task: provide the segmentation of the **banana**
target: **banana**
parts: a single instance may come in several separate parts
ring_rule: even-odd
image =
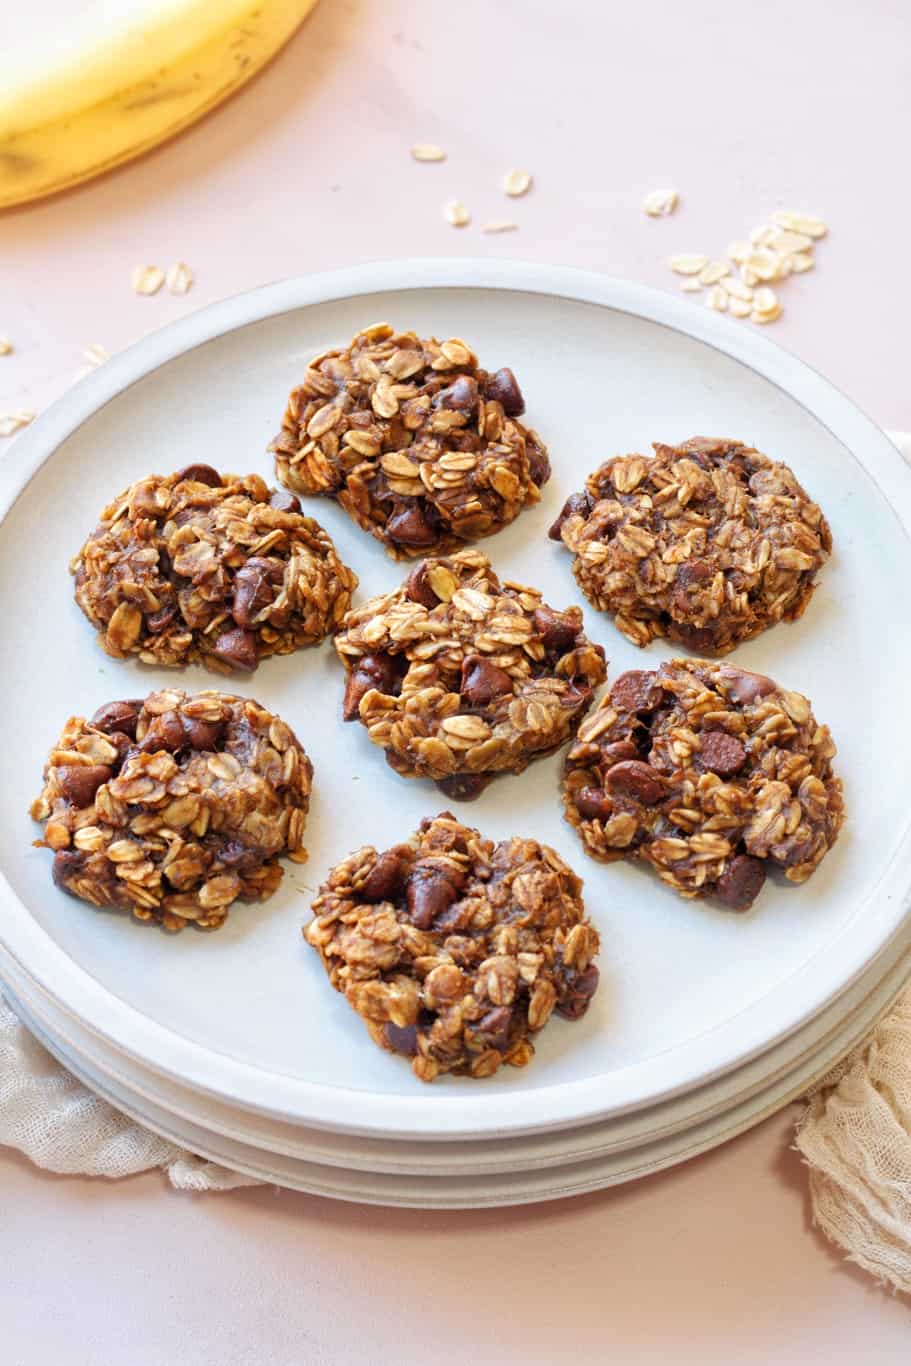
[[[5,50],[2,57],[3,77],[0,87],[0,209],[64,189],[145,151],[177,132],[235,91],[278,51],[313,7],[317,0],[128,0],[97,0],[58,31]]]

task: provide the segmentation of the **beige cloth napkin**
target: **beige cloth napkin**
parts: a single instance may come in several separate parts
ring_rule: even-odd
[[[829,1238],[845,1250],[848,1258],[900,1291],[911,1293],[911,988],[907,990],[877,1026],[871,1038],[837,1067],[811,1096],[797,1127],[796,1145],[808,1164],[813,1219]]]
[[[164,1169],[175,1188],[195,1191],[224,1190],[257,1182],[195,1156],[125,1116],[87,1088],[42,1047],[20,1021],[6,1001],[0,995],[0,1144],[19,1149],[38,1166],[61,1174],[79,1174],[117,1178],[156,1168]]]
[[[911,987],[874,1030],[872,1037],[828,1076],[809,1099],[797,1127],[797,1146],[808,1164],[813,1215],[819,1226],[852,1260],[897,1289],[911,1293]],[[223,1190],[256,1182],[201,1159],[144,1129],[87,1089],[39,1045],[0,996],[0,1143],[19,1149],[38,1165],[60,1173],[121,1177],[156,1167],[164,1169],[175,1188],[197,1191]],[[897,446],[911,463],[911,434],[892,434]]]

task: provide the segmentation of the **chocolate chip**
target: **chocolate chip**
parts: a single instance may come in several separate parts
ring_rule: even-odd
[[[404,545],[415,546],[431,545],[437,540],[437,534],[430,509],[423,499],[414,498],[404,502],[400,502],[387,521],[385,527],[388,538]]]
[[[164,712],[152,719],[139,747],[146,754],[158,754],[163,749],[169,754],[179,754],[186,750],[196,750],[202,754],[215,754],[224,737],[224,721],[205,721],[196,716],[185,716],[173,709],[173,712]]]
[[[431,610],[439,605],[440,601],[429,582],[427,561],[421,561],[410,573],[405,583],[405,594],[408,599]]]
[[[164,751],[175,755],[188,747],[188,739],[180,713],[172,710],[153,717],[143,738],[140,747],[142,751],[149,754]]]
[[[503,1005],[489,1009],[473,1028],[475,1033],[484,1035],[487,1040],[489,1046],[502,1053],[506,1052],[510,1043],[510,1032],[513,1020],[513,1011],[511,1007]]]
[[[394,851],[386,851],[380,855],[360,889],[360,895],[368,901],[377,902],[392,899],[401,890],[407,867]]]
[[[529,435],[526,445],[526,452],[528,460],[530,477],[536,486],[541,487],[549,480],[551,473],[550,462],[546,450]]]
[[[671,601],[673,610],[681,617],[685,618],[693,613],[695,606],[690,589],[695,586],[697,588],[713,578],[714,572],[710,564],[703,560],[693,560],[682,564],[678,567]]]
[[[392,694],[399,677],[394,660],[390,655],[384,653],[362,656],[348,678],[343,703],[343,719],[348,722],[358,718],[360,701],[367,692],[374,689],[386,694]]]
[[[224,736],[225,725],[223,721],[213,722],[183,715],[181,719],[188,747],[198,752],[217,752]]]
[[[602,761],[608,767],[627,759],[635,759],[639,757],[639,751],[634,741],[628,739],[609,743],[603,746],[600,751]]]
[[[671,620],[668,624],[668,636],[696,653],[712,653],[715,649],[715,633],[713,628],[705,627],[696,627]]]
[[[587,709],[592,696],[593,690],[590,684],[581,678],[574,678],[564,694],[563,705],[570,709],[582,708]],[[600,652],[603,660],[603,652],[599,646],[592,646],[595,650]]]
[[[556,655],[562,655],[574,647],[581,625],[578,615],[572,612],[560,613],[543,605],[533,612],[533,628],[540,636],[546,650]]]
[[[471,907],[466,905],[463,901],[456,901],[435,919],[433,928],[436,932],[449,933],[461,930],[467,929],[471,921],[472,915]]]
[[[560,513],[551,526],[548,533],[550,539],[560,542],[562,529],[566,521],[571,517],[578,515],[586,518],[590,513],[593,505],[591,497],[585,492],[569,495]]]
[[[96,710],[90,721],[91,725],[109,735],[118,731],[127,734],[131,739],[135,739],[137,722],[143,703],[143,699],[126,699],[105,704]]]
[[[82,809],[91,805],[100,786],[109,781],[114,773],[109,765],[68,765],[56,767],[57,782],[65,799],[77,808]]]
[[[660,687],[656,685],[656,675],[654,671],[631,670],[619,675],[611,687],[610,696],[612,704],[620,711],[637,713],[651,711],[659,704],[662,695]]]
[[[111,744],[115,745],[117,749],[117,757],[112,766],[115,774],[119,772],[130,750],[134,744],[134,739],[124,732],[115,731],[108,733],[108,738]]]
[[[269,504],[274,509],[283,512],[301,514],[301,503],[296,496],[283,489],[275,489],[270,496]]]
[[[221,632],[215,643],[214,654],[234,669],[241,671],[252,671],[256,669],[258,661],[257,646],[257,639],[254,632],[238,627]]]
[[[658,804],[666,795],[665,786],[659,774],[649,764],[634,760],[624,760],[611,767],[606,776],[606,785],[614,796],[620,795],[631,799],[643,805],[649,806]]]
[[[612,803],[606,792],[602,788],[590,787],[583,787],[575,795],[575,804],[581,818],[585,820],[597,820],[607,821],[613,813]]]
[[[746,748],[738,738],[723,731],[714,731],[703,734],[699,756],[702,767],[724,777],[735,774],[742,766],[746,757]]]
[[[487,378],[485,389],[486,399],[501,403],[506,415],[510,417],[520,416],[525,410],[524,398],[513,371],[505,366]]]
[[[214,468],[206,464],[191,464],[177,472],[177,479],[196,482],[215,488],[222,487],[222,478]]]
[[[598,987],[600,975],[599,968],[592,964],[582,972],[575,976],[568,986],[568,993],[557,1003],[556,1010],[562,1017],[575,1021],[585,1014]]]
[[[385,1037],[392,1051],[406,1056],[413,1057],[418,1053],[417,1037],[417,1025],[399,1026],[387,1021],[384,1028]]]
[[[474,411],[477,406],[479,399],[478,385],[476,379],[467,375],[459,375],[451,385],[437,392],[434,399],[434,406],[469,413]]]
[[[458,898],[458,891],[451,881],[438,868],[426,868],[416,864],[409,877],[406,886],[406,902],[408,913],[415,927],[422,930],[428,929],[436,916],[442,914]]]
[[[698,585],[706,582],[714,577],[714,572],[710,564],[706,561],[697,559],[679,564],[674,582],[682,588],[686,588],[694,584]]]
[[[471,655],[463,660],[461,672],[460,695],[468,705],[480,708],[486,707],[497,698],[513,694],[513,680],[508,673],[481,656]]]
[[[490,774],[457,773],[446,778],[437,780],[435,785],[444,795],[456,801],[472,801],[479,797],[491,780]]]
[[[152,634],[161,634],[174,620],[178,614],[178,606],[176,602],[171,601],[166,603],[154,613],[146,615],[145,620],[146,627]]]
[[[468,428],[453,428],[447,435],[448,443],[452,450],[467,453],[478,453],[482,448],[482,440],[476,432]]]
[[[259,850],[250,848],[237,840],[230,840],[218,852],[217,861],[225,867],[240,872],[251,871],[261,866],[263,859],[263,855]]]
[[[761,697],[776,691],[776,684],[766,676],[727,665],[721,665],[719,673],[729,695],[743,705],[751,705]]]
[[[249,559],[236,573],[234,579],[234,594],[231,613],[238,626],[248,628],[253,627],[256,616],[274,601],[278,585],[283,581],[284,569],[280,561],[266,557],[257,556]]]
[[[84,866],[84,855],[78,852],[67,850],[60,850],[55,853],[52,868],[52,877],[55,884],[63,890],[69,893],[68,880],[81,872]]]
[[[765,878],[765,869],[761,860],[745,855],[736,855],[719,879],[715,888],[715,894],[720,901],[731,910],[741,911],[749,909],[764,884]]]

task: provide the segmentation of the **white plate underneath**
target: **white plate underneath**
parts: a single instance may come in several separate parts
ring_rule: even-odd
[[[706,1125],[738,1108],[744,1116],[767,1114],[776,1099],[782,1104],[807,1088],[862,1039],[911,976],[911,925],[877,959],[874,965],[830,1006],[767,1053],[720,1078],[678,1097],[615,1119],[570,1129],[471,1142],[374,1139],[309,1128],[231,1107],[143,1067],[74,1020],[19,972],[0,948],[0,978],[7,996],[35,1030],[95,1085],[102,1084],[134,1106],[150,1106],[156,1115],[165,1114],[253,1149],[310,1163],[373,1173],[482,1176],[563,1166],[626,1152]],[[755,1101],[755,1112],[746,1104]]]
[[[384,1170],[364,1165],[350,1169],[291,1156],[234,1139],[163,1108],[93,1068],[82,1055],[70,1053],[19,1000],[13,1002],[25,1023],[46,1047],[81,1080],[130,1117],[198,1155],[258,1179],[309,1193],[346,1201],[395,1207],[471,1209],[532,1203],[575,1196],[644,1177],[692,1158],[737,1136],[804,1093],[865,1035],[876,1016],[887,1006],[908,973],[906,960],[899,977],[892,977],[887,994],[875,993],[871,1011],[857,1028],[757,1094],[689,1126],[618,1151],[605,1149],[564,1164],[523,1164],[521,1153],[512,1151],[522,1140],[503,1140],[507,1153],[496,1169],[466,1167],[462,1172],[430,1173],[417,1161]]]
[[[885,437],[826,382],[749,330],[636,286],[573,272],[515,264],[414,262],[377,266],[279,285],[221,304],[147,339],[100,370],[41,418],[20,440],[31,478],[0,528],[0,590],[9,668],[0,681],[0,700],[8,717],[6,780],[0,799],[0,866],[7,880],[0,937],[22,968],[69,1011],[149,1067],[228,1102],[305,1124],[377,1136],[486,1138],[591,1122],[684,1092],[736,1067],[800,1026],[854,979],[899,926],[906,911],[908,822],[904,779],[911,742],[895,721],[894,691],[911,663],[908,629],[895,612],[896,593],[911,577],[909,541],[892,506],[911,506],[911,475]],[[316,796],[307,834],[311,864],[290,870],[283,890],[264,907],[238,908],[218,935],[170,938],[65,898],[50,885],[48,855],[28,847],[35,830],[24,813],[39,784],[41,763],[65,716],[178,679],[173,673],[108,660],[72,602],[66,564],[105,501],[134,477],[204,458],[228,469],[270,473],[264,447],[309,354],[383,315],[400,327],[468,337],[486,365],[513,364],[525,389],[529,417],[550,446],[555,472],[541,506],[485,545],[500,573],[535,583],[557,607],[579,601],[565,554],[545,540],[545,526],[588,470],[609,454],[704,431],[739,436],[791,464],[832,521],[837,550],[803,621],[767,633],[738,652],[737,660],[808,694],[837,739],[851,821],[815,878],[802,888],[769,885],[753,914],[740,917],[678,899],[641,869],[590,863],[559,816],[556,756],[490,788],[464,815],[490,835],[531,834],[552,843],[585,876],[588,907],[602,934],[603,985],[586,1019],[574,1025],[557,1021],[542,1034],[533,1066],[520,1074],[507,1069],[481,1085],[452,1078],[422,1089],[399,1059],[378,1052],[299,937],[310,892],[333,862],[358,844],[396,842],[444,804],[432,787],[395,778],[359,727],[338,724],[340,673],[329,646],[266,664],[238,689],[256,696],[292,723],[316,764]],[[332,505],[311,506],[361,577],[363,595],[393,586],[402,573]],[[638,653],[602,617],[585,609],[587,629],[607,650],[613,673],[663,657],[660,644]],[[209,686],[212,676],[190,669],[181,679],[189,687]]]

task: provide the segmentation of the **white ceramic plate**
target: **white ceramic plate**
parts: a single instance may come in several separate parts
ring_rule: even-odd
[[[234,1104],[319,1127],[394,1137],[486,1137],[586,1123],[683,1092],[745,1062],[807,1021],[861,972],[907,914],[909,819],[903,790],[909,739],[895,723],[894,692],[911,664],[910,636],[894,606],[911,573],[910,542],[892,506],[911,506],[911,475],[885,436],[824,381],[749,329],[660,293],[568,270],[464,261],[388,264],[277,285],[219,305],[156,334],[111,362],[51,409],[20,439],[30,478],[0,527],[0,586],[7,667],[0,685],[7,730],[6,780],[0,800],[0,866],[5,877],[0,937],[24,971],[90,1027],[153,1069]],[[702,432],[739,436],[790,463],[833,523],[837,551],[802,623],[778,628],[740,650],[736,659],[810,695],[838,741],[851,823],[818,874],[803,888],[769,886],[748,917],[681,901],[641,869],[590,863],[558,813],[556,756],[490,788],[464,815],[494,838],[525,832],[551,842],[585,876],[588,907],[602,934],[602,988],[584,1021],[550,1025],[529,1070],[504,1070],[481,1086],[452,1078],[423,1088],[399,1059],[377,1051],[299,936],[312,888],[334,861],[361,842],[388,845],[444,804],[432,786],[396,779],[359,727],[339,725],[340,670],[329,647],[266,663],[237,689],[257,696],[294,726],[315,762],[317,786],[307,837],[311,863],[289,871],[283,890],[263,907],[238,908],[214,937],[187,931],[176,940],[65,898],[50,883],[48,854],[28,847],[35,830],[24,813],[40,782],[41,762],[66,715],[179,680],[181,675],[105,658],[72,601],[66,563],[106,501],[135,477],[203,458],[232,470],[270,472],[264,448],[309,354],[383,316],[402,327],[468,337],[487,365],[512,364],[525,390],[529,417],[550,446],[555,474],[541,506],[485,545],[500,573],[536,583],[555,606],[581,602],[590,634],[606,646],[612,674],[666,655],[659,643],[639,653],[578,597],[565,554],[545,539],[545,528],[569,493],[604,456]],[[391,587],[403,574],[330,503],[312,505],[369,593]],[[191,669],[181,679],[189,687],[210,686],[213,677]]]
[[[907,975],[907,961],[868,1001],[869,1012],[836,1042],[751,1097],[677,1131],[652,1135],[633,1147],[597,1149],[566,1164],[523,1164],[514,1150],[523,1140],[504,1140],[507,1158],[493,1169],[467,1163],[464,1168],[430,1174],[419,1161],[380,1168],[368,1166],[340,1167],[258,1146],[209,1128],[203,1121],[175,1114],[89,1064],[84,1053],[70,1051],[22,1001],[12,1001],[26,1025],[69,1070],[123,1112],[190,1151],[266,1182],[346,1201],[411,1208],[476,1208],[512,1205],[570,1197],[647,1176],[720,1145],[772,1114],[821,1079],[838,1058],[865,1036],[877,1014],[887,1007]],[[429,1148],[445,1145],[421,1144],[423,1158]],[[484,1145],[469,1144],[469,1151]]]
[[[302,1126],[227,1105],[143,1066],[80,1024],[22,974],[0,947],[0,971],[6,996],[62,1057],[78,1060],[84,1072],[136,1107],[145,1107],[261,1152],[352,1171],[433,1177],[455,1175],[486,1176],[564,1166],[633,1151],[651,1143],[690,1133],[695,1127],[710,1133],[710,1121],[718,1121],[717,1133],[724,1134],[723,1118],[736,1109],[739,1114],[767,1114],[775,1100],[782,1103],[807,1089],[861,1039],[902,988],[911,971],[911,929],[910,925],[838,1000],[774,1048],[729,1073],[673,1099],[612,1119],[575,1128],[470,1142],[378,1139]]]

